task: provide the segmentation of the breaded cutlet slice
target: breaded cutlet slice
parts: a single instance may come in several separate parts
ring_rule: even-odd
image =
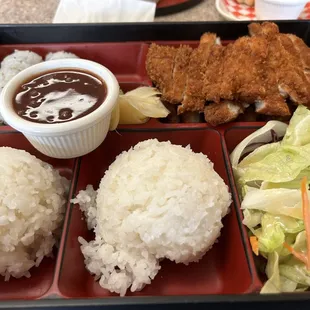
[[[252,38],[244,37],[239,44],[244,45],[244,51],[242,57],[242,63],[241,70],[237,73],[238,81],[236,86],[237,92],[237,96],[235,96],[235,100],[245,102],[250,104],[254,103],[257,98],[261,98],[265,96],[266,92],[266,88],[264,76],[265,63],[268,55],[268,42],[265,38],[255,37]]]
[[[200,43],[197,49],[194,49],[191,55],[189,64],[186,84],[183,101],[182,102],[178,109],[178,113],[180,114],[186,111],[194,111],[203,112],[205,103],[205,97],[204,99],[203,89],[204,73],[212,45],[216,44],[216,34],[210,33],[205,33],[201,38]]]
[[[300,55],[292,40],[288,35],[279,33],[278,26],[273,23],[266,22],[262,24],[253,24],[249,25],[249,32],[255,37],[265,37],[268,41],[268,55],[265,67],[265,75],[266,85],[268,85],[267,97],[280,98],[275,94],[279,93],[284,97],[289,96],[291,100],[297,104],[304,104],[308,106],[310,105],[310,91],[308,79],[304,71],[304,65]],[[284,103],[280,101],[275,105],[281,105]]]
[[[289,97],[294,101],[307,101],[307,86],[305,82],[306,80],[305,76],[296,63],[293,56],[285,50],[285,48],[281,41],[280,35],[277,35],[274,39],[270,40],[268,46],[268,55],[264,70],[265,74],[266,95],[261,99],[266,102],[266,107],[271,110],[265,114],[271,115],[277,111],[277,108],[272,108],[271,106],[272,102],[276,107],[280,107],[286,104],[283,98]],[[262,110],[258,110],[257,113],[263,113],[266,109]]]
[[[216,34],[212,33],[204,33],[200,39],[200,43],[198,47],[195,51],[196,53],[191,56],[189,68],[188,72],[189,72],[187,81],[186,90],[187,95],[195,96],[199,96],[204,97],[202,92],[204,80],[204,75],[212,47],[217,43],[217,39]]]
[[[310,49],[301,38],[297,37],[296,35],[290,34],[285,34],[290,38],[299,54],[305,69],[310,71]]]
[[[286,105],[284,100],[285,94],[280,92],[279,85],[279,78],[277,72],[278,71],[277,67],[284,65],[281,61],[283,62],[283,53],[282,48],[277,41],[276,37],[279,35],[279,29],[277,25],[269,22],[266,22],[262,24],[256,23],[252,23],[248,26],[250,35],[254,38],[260,37],[265,38],[268,42],[267,49],[268,53],[266,61],[264,64],[263,77],[265,88],[265,96],[261,98],[257,98],[256,102],[258,106],[258,113],[262,113],[268,109],[273,110],[270,104],[275,100],[275,106],[282,106]],[[266,98],[266,105],[263,104],[263,102]],[[259,109],[265,107],[265,108],[260,110]]]
[[[184,95],[186,84],[189,64],[191,55],[193,50],[191,47],[187,46],[182,46],[182,45],[178,48],[175,59],[175,63],[173,71],[173,90],[171,98],[171,103],[177,104],[182,102]]]
[[[219,92],[221,81],[221,74],[223,58],[225,47],[220,45],[214,45],[211,49],[209,57],[204,74],[203,89],[203,93],[206,101],[220,102],[220,92]]]
[[[270,95],[262,100],[258,100],[255,104],[255,112],[261,114],[275,116],[290,116],[291,114],[290,110],[284,98],[279,94],[273,94],[275,95]]]
[[[223,60],[221,77],[222,83],[220,86],[220,99],[227,100],[242,101],[251,104],[255,102],[254,101],[265,96],[265,88],[263,76],[264,72],[264,66],[267,57],[268,41],[262,37],[241,37],[228,47],[225,52]]]
[[[176,56],[177,52],[177,48],[172,47],[168,46],[162,46],[155,44],[151,44],[151,46],[149,47],[146,59],[146,69],[149,76],[152,81],[159,89],[162,93],[162,99],[171,102],[173,97],[173,70]]]
[[[278,41],[282,48],[281,53],[282,61],[282,65],[277,67],[278,82],[279,88],[282,92],[287,94],[294,103],[299,104],[310,105],[310,84],[304,72],[304,67],[298,52],[295,47],[291,39],[287,35],[283,34],[279,34],[276,38],[277,39],[270,42],[270,45],[273,45],[276,40]]]
[[[305,43],[302,39],[292,34],[287,34],[287,35],[291,40],[292,41],[294,46],[297,51],[303,66],[304,73],[308,81],[310,81],[310,49]]]
[[[230,122],[234,120],[242,113],[243,113],[243,108],[242,104],[236,102],[228,101],[223,101],[219,103],[212,103],[205,107],[204,111],[204,115],[206,122],[214,126]]]
[[[264,96],[265,90],[263,75],[264,65],[267,55],[267,49],[268,41],[262,37],[249,38],[251,37],[241,37],[233,43],[228,45],[224,51],[214,51],[220,54],[214,56],[211,52],[210,61],[210,68],[206,70],[204,90],[206,100],[218,102],[222,100],[242,101],[251,104],[256,100]],[[213,75],[211,70],[214,70]]]
[[[265,22],[261,24],[259,23],[253,23],[249,24],[248,28],[250,36],[262,36],[268,38],[266,39],[271,39],[280,33],[279,30],[278,26],[274,23],[270,22]]]

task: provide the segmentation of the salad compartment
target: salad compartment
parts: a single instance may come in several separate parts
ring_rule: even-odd
[[[231,170],[231,186],[238,211],[239,218],[243,225],[245,241],[251,249],[249,254],[255,262],[257,273],[260,279],[262,297],[267,293],[282,293],[306,291],[305,294],[309,294],[307,278],[308,274],[306,262],[302,257],[307,255],[307,241],[308,235],[306,223],[307,218],[305,209],[307,208],[306,200],[307,186],[307,167],[303,168],[301,159],[296,159],[296,157],[308,159],[308,152],[303,155],[304,149],[308,147],[308,110],[304,107],[299,107],[288,126],[283,123],[270,122],[261,126],[232,126],[223,131],[225,142],[227,160],[230,164]],[[250,139],[244,140],[254,132]],[[300,189],[304,186],[304,192]]]

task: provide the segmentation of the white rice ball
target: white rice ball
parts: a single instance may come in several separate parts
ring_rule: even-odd
[[[189,147],[185,148],[166,142],[159,142],[154,139],[139,143],[132,149],[119,155],[102,178],[95,202],[96,192],[89,186],[86,191],[81,192],[73,202],[78,203],[88,219],[88,228],[95,227],[96,239],[88,243],[83,238],[79,238],[87,269],[97,277],[101,286],[113,292],[125,295],[127,289],[131,286],[131,291],[140,290],[154,278],[160,268],[159,261],[165,257],[178,263],[187,263],[199,260],[212,246],[219,236],[222,225],[221,218],[227,214],[231,199],[228,189],[221,177],[214,171],[213,166],[206,155],[193,153]]]
[[[0,74],[0,93],[5,85],[16,75],[20,72],[29,67],[38,63],[42,62],[42,57],[39,55],[31,51],[23,51],[15,50],[13,53],[7,56],[3,59],[1,63]],[[0,122],[3,122],[3,119],[0,113]]]
[[[20,72],[25,69],[29,67],[38,63],[42,62],[42,57],[39,55],[31,51],[23,51],[15,50],[13,53],[5,57],[1,63],[0,78],[0,89],[1,89],[5,86],[8,81]]]
[[[59,51],[57,52],[51,52],[46,55],[45,60],[46,61],[60,59],[66,59],[79,58],[78,56],[72,53],[63,51]]]
[[[7,56],[2,60],[1,64],[1,68],[4,69],[9,69],[14,70],[21,71],[35,64],[42,62],[42,57],[36,53],[31,51],[26,50],[22,51],[16,49],[13,53]]]
[[[68,181],[49,165],[43,162],[25,151],[2,146],[0,149],[0,273],[7,280],[12,276],[18,278],[25,276],[30,277],[29,269],[40,264],[44,256],[51,256],[53,247],[56,243],[62,225],[65,208]]]

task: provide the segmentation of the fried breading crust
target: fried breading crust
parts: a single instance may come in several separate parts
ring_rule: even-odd
[[[204,74],[203,88],[203,92],[205,100],[209,101],[218,102],[220,101],[220,95],[219,91],[222,81],[221,77],[222,75],[221,71],[223,70],[222,65],[223,56],[225,51],[225,47],[218,45],[213,45],[211,49],[209,57]]]
[[[163,100],[165,100],[169,102],[173,101],[173,70],[176,56],[178,49],[173,47],[165,46],[160,46],[155,44],[151,44],[147,54],[146,67],[149,77],[162,93]]]
[[[212,46],[216,45],[216,35],[212,33],[206,33],[201,36],[199,47],[192,52],[187,73],[188,73],[185,91],[183,100],[181,105],[179,106],[178,111],[179,114],[183,113],[187,111],[197,111],[202,112],[205,104],[205,100],[203,92],[204,74]]]
[[[207,122],[213,126],[215,126],[235,120],[243,111],[243,107],[242,104],[234,102],[228,101],[222,101],[224,102],[217,103],[213,103],[206,106],[204,110],[204,114],[206,122]]]
[[[248,26],[249,34],[252,36],[262,36],[268,39],[271,39],[275,37],[275,36],[279,34],[279,29],[277,25],[271,22],[265,22],[261,24],[257,23],[252,23]]]
[[[265,97],[265,86],[263,82],[263,77],[264,65],[267,55],[267,51],[268,41],[264,38],[257,38],[241,37],[233,44],[231,44],[226,48],[222,66],[222,75],[221,77],[222,83],[220,87],[220,98],[226,100],[233,100],[246,102],[252,104],[259,98]]]
[[[171,100],[171,103],[177,104],[181,102],[182,102],[183,99],[186,86],[187,78],[188,74],[188,70],[190,59],[193,49],[188,46],[183,46],[181,45],[177,52],[175,59],[175,64],[173,72],[173,92]]]
[[[278,116],[287,116],[291,115],[290,109],[284,99],[280,95],[276,94],[275,95],[271,95],[266,98],[263,100],[258,100],[255,105],[255,112],[260,114]]]
[[[303,40],[296,36],[292,34],[288,34],[286,35],[290,38],[293,43],[295,47],[298,52],[300,58],[302,62],[304,70],[307,72],[304,73],[310,73],[308,71],[310,71],[310,48],[305,44]]]

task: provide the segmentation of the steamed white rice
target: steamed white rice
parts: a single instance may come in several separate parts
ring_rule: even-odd
[[[39,55],[31,51],[23,51],[15,50],[13,53],[7,56],[3,59],[1,63],[0,76],[0,92],[4,86],[5,86],[7,82],[20,72],[25,69],[29,67],[38,63],[42,62],[42,57]]]
[[[42,62],[42,57],[39,55],[31,51],[25,51],[15,50],[13,53],[7,56],[2,60],[0,68],[0,93],[5,85],[16,75],[20,72],[29,67],[38,63]],[[3,122],[3,119],[0,113],[0,122]]]
[[[29,269],[40,264],[43,258],[52,254],[52,250],[57,241],[63,219],[68,181],[59,175],[59,173],[50,166],[35,157],[24,151],[2,146],[0,149],[0,275],[4,276],[5,280],[9,280],[10,276],[17,278],[25,276],[30,277]]]
[[[51,52],[46,55],[45,60],[45,61],[61,59],[66,59],[79,58],[78,56],[72,53],[63,51],[59,51],[57,52]]]
[[[96,236],[95,240],[88,242],[80,237],[81,249],[84,255],[86,268],[95,275],[102,287],[123,296],[130,286],[132,291],[141,290],[146,284],[150,284],[160,269],[160,259],[167,258],[178,263],[188,263],[199,260],[212,246],[219,236],[222,226],[221,218],[227,214],[231,199],[228,189],[219,175],[214,171],[213,166],[205,154],[195,154],[189,147],[185,148],[166,142],[159,142],[155,139],[141,142],[127,152],[123,152],[108,169],[101,181],[100,186],[97,192],[89,185],[85,191],[81,191],[73,202],[79,204],[87,219],[88,227],[94,229]]]

